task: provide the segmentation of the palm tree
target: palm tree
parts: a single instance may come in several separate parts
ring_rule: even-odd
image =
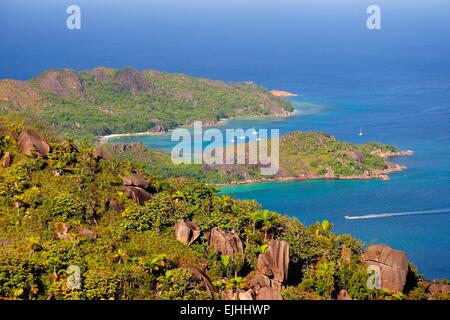
[[[264,232],[265,237],[264,238],[265,243],[267,240],[267,236],[268,232],[273,226],[273,222],[279,215],[280,214],[267,210],[262,210],[260,211],[256,211],[251,214],[251,216],[254,226],[254,232],[256,231],[257,225],[261,224],[261,228]]]

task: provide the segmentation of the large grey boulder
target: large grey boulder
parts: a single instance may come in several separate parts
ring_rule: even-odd
[[[24,155],[32,156],[35,151],[39,156],[43,156],[47,155],[50,151],[50,147],[43,137],[35,132],[34,130],[30,129],[26,129],[21,133],[19,137],[18,144],[20,150]]]
[[[370,245],[363,256],[363,262],[368,266],[374,266],[380,270],[380,275],[381,289],[393,292],[399,292],[403,291],[406,281],[408,270],[408,259],[405,253],[391,248],[382,244]]]
[[[180,220],[174,227],[176,239],[184,244],[189,245],[195,241],[200,235],[200,230],[197,225],[193,222],[192,222],[185,220]]]
[[[226,232],[216,227],[215,227],[210,231],[208,239],[211,246],[212,245],[215,250],[222,255],[230,256],[236,254],[243,254],[243,247],[242,242],[239,237],[237,233],[233,231],[231,232]]]
[[[138,173],[134,173],[123,178],[123,184],[126,186],[130,186],[139,187],[145,189],[147,189],[149,185],[149,182],[144,178],[142,174]]]
[[[5,155],[3,156],[2,165],[3,168],[7,168],[11,165],[12,159],[9,152],[5,152]]]
[[[268,287],[264,287],[260,289],[259,289],[256,295],[256,300],[283,300],[282,295],[281,297],[280,291],[276,288]]]
[[[265,253],[258,256],[256,271],[256,274],[248,278],[248,284],[252,289],[255,292],[256,300],[282,300],[281,291],[284,283],[287,279],[288,275],[289,259],[289,245],[286,241],[272,240],[269,245]]]
[[[148,200],[152,197],[152,195],[143,189],[138,187],[129,186],[125,186],[121,188],[127,195],[130,199],[134,200],[137,204],[142,205]]]
[[[287,280],[288,275],[289,259],[289,246],[286,241],[272,240],[269,245],[268,249],[264,254],[260,254],[258,258],[257,265],[257,274],[262,274],[274,279],[279,282],[283,282]]]

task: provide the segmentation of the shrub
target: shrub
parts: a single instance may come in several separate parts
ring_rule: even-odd
[[[52,216],[64,221],[64,220],[75,219],[82,219],[86,210],[80,200],[76,197],[72,196],[68,194],[60,194],[55,197],[52,201],[50,212]]]

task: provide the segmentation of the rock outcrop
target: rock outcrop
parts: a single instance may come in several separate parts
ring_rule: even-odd
[[[190,221],[184,220],[180,220],[174,227],[176,239],[186,245],[189,245],[195,241],[200,235],[200,230],[196,224]]]
[[[7,168],[11,165],[12,161],[12,160],[11,156],[9,152],[5,152],[5,155],[3,156],[2,165],[3,168]]]
[[[123,202],[119,202],[117,199],[110,199],[108,202],[108,207],[113,210],[117,212],[122,212],[125,208],[125,207]]]
[[[155,126],[149,129],[148,132],[153,133],[158,133],[162,134],[167,132],[168,130],[162,126],[160,125],[155,125]]]
[[[363,262],[368,266],[375,266],[379,268],[380,274],[381,289],[393,292],[401,292],[404,288],[408,272],[408,259],[405,253],[401,251],[395,250],[383,244],[369,246],[363,257]]]
[[[73,228],[70,224],[66,223],[59,223],[55,225],[55,232],[58,238],[62,240],[68,240],[72,241],[79,237],[86,238],[90,239],[92,241],[97,239],[97,233],[87,228],[79,226]]]
[[[208,240],[215,250],[222,255],[230,256],[236,254],[243,254],[243,246],[241,241],[237,233],[233,231],[231,232],[226,232],[216,227],[214,227],[207,235]]]
[[[149,182],[143,176],[142,172],[138,171],[133,171],[133,173],[123,178],[123,182],[124,186],[122,188],[124,192],[126,192],[127,196],[133,200],[140,205],[143,205],[146,201],[150,199],[152,195],[146,190],[149,186]]]
[[[129,186],[138,187],[143,189],[147,189],[149,185],[149,182],[144,178],[142,174],[138,173],[134,173],[130,175],[123,178],[123,183],[125,186]]]
[[[58,96],[63,97],[68,97],[72,95],[81,96],[83,93],[84,88],[82,79],[79,74],[74,71],[67,69],[62,70],[50,70],[39,76],[35,80],[41,87]]]
[[[380,149],[376,149],[371,152],[372,155],[375,155],[384,158],[394,157],[403,156],[410,156],[414,154],[414,151],[410,150],[402,151],[383,151]]]
[[[122,89],[130,90],[132,94],[136,94],[138,92],[143,92],[152,93],[153,89],[148,81],[143,74],[139,72],[132,68],[123,68],[116,73],[115,78],[119,87]]]
[[[138,187],[127,186],[123,186],[122,189],[127,195],[129,198],[133,200],[140,205],[142,205],[148,200],[152,197],[152,195],[143,189]]]
[[[289,262],[289,246],[286,241],[272,240],[266,252],[259,255],[257,263],[256,274],[248,279],[248,283],[255,293],[257,300],[282,300],[281,291],[283,282],[287,281]]]
[[[281,283],[287,280],[288,273],[289,259],[289,246],[286,241],[272,240],[269,245],[268,249],[264,254],[260,254],[258,258],[257,269],[257,274],[262,274],[271,277],[275,280]]]
[[[30,129],[26,129],[21,133],[19,137],[18,144],[20,150],[24,155],[32,156],[35,151],[38,156],[45,156],[50,152],[50,147],[43,137],[35,132],[34,130]]]

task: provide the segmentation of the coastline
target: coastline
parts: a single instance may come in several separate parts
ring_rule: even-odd
[[[225,126],[227,121],[233,120],[256,119],[279,118],[285,118],[290,117],[296,114],[298,110],[295,110],[291,112],[286,111],[286,112],[281,114],[261,115],[257,115],[237,116],[219,120],[220,121],[213,122],[209,120],[198,120],[206,123],[203,127],[214,127]],[[115,138],[126,137],[152,136],[168,136],[171,130],[170,130],[166,132],[153,132],[149,131],[145,132],[129,133],[118,133],[102,136],[97,136],[96,141],[101,145],[107,143],[109,139]],[[191,125],[187,124],[176,128],[189,128]]]
[[[139,132],[137,133],[124,133],[114,134],[103,136],[98,136],[97,135],[96,140],[99,144],[103,144],[108,143],[108,140],[112,138],[128,137],[147,136],[161,136],[168,135],[168,133],[166,132]]]
[[[381,170],[377,170],[371,173],[366,173],[357,175],[349,176],[340,176],[332,174],[319,175],[311,174],[306,174],[299,176],[278,177],[272,178],[263,178],[254,180],[252,179],[248,180],[236,181],[230,183],[226,183],[210,184],[209,185],[217,187],[221,187],[234,186],[248,184],[255,184],[271,182],[294,181],[319,180],[375,180],[377,179],[386,181],[390,180],[390,174],[408,169],[406,168],[408,167],[388,162],[388,168]],[[405,156],[410,156],[414,154],[414,153],[411,149],[406,151],[394,152],[388,154],[390,155],[384,158]]]

